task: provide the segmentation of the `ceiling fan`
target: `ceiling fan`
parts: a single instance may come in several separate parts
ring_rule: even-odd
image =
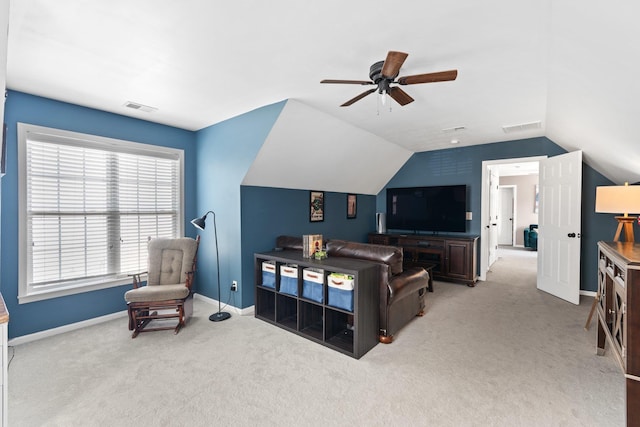
[[[324,79],[320,83],[347,84],[374,85],[378,87],[366,91],[342,104],[341,107],[349,106],[370,94],[376,91],[382,96],[383,103],[387,94],[402,106],[410,103],[414,101],[407,93],[397,86],[391,86],[391,84],[407,85],[455,80],[457,76],[457,70],[453,70],[407,76],[397,78],[400,69],[409,54],[406,53],[394,51],[389,51],[385,60],[374,63],[370,68],[369,76],[371,80],[346,80]]]

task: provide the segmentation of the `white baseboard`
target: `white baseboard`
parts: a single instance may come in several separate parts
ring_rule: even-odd
[[[597,293],[594,291],[592,291],[580,290],[580,295],[590,296],[595,298],[595,297]]]
[[[34,333],[13,338],[8,341],[8,346],[13,346],[23,344],[45,338],[72,331],[86,327],[95,325],[112,320],[128,316],[127,310],[118,312],[82,321]],[[254,314],[254,306],[241,309],[227,305],[224,309],[241,316]],[[212,310],[218,307],[218,301],[214,299],[195,293],[194,298],[212,305]]]
[[[127,310],[118,312],[82,321],[42,331],[13,338],[8,341],[8,346],[13,346],[30,342],[49,337],[98,324],[123,317],[127,317]]]
[[[224,310],[232,312],[242,316],[249,315],[254,315],[254,305],[243,309],[239,309],[233,306],[227,305],[225,308],[224,303],[222,305]],[[202,295],[195,293],[194,298],[208,303],[218,308],[218,301],[212,298]]]

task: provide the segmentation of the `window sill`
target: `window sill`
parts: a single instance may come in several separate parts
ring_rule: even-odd
[[[32,291],[27,294],[17,296],[19,304],[23,304],[51,299],[89,292],[104,289],[126,285],[132,285],[132,277],[123,278],[105,281],[89,284],[76,284],[58,288],[40,291]]]

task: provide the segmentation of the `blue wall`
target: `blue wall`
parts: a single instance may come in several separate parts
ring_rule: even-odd
[[[216,213],[220,257],[221,297],[217,292],[213,222],[210,216],[202,233],[196,288],[196,292],[225,302],[229,299],[235,307],[247,307],[253,304],[253,253],[271,249],[278,234],[322,234],[326,237],[365,241],[367,232],[375,230],[375,211],[386,211],[385,189],[377,196],[358,195],[357,219],[346,220],[346,194],[326,192],[325,222],[311,224],[308,220],[309,189],[295,190],[241,186],[243,179],[283,108],[286,101],[261,108],[196,132],[192,132],[11,91],[6,103],[5,121],[8,125],[7,175],[1,181],[1,238],[0,288],[10,311],[9,335],[15,337],[96,317],[126,309],[122,294],[130,287],[125,286],[21,305],[17,303],[17,166],[16,123],[20,122],[145,143],[185,149],[185,235],[195,237],[196,231],[188,221],[213,209]],[[533,139],[416,153],[390,181],[388,187],[430,185],[467,184],[469,189],[469,206],[474,215],[467,232],[480,235],[481,161],[545,155],[552,156],[566,152],[545,137]],[[582,231],[582,290],[596,290],[596,241],[611,239],[617,224],[611,215],[594,213],[595,186],[613,184],[586,165],[583,170]],[[228,292],[232,279],[240,282],[240,294]]]
[[[216,260],[212,218],[207,219],[207,227],[205,231],[200,231],[201,240],[195,289],[200,294],[225,302],[230,301],[231,305],[238,307],[245,307],[253,303],[253,281],[242,276],[241,236],[242,232],[241,215],[240,188],[243,179],[272,128],[286,102],[285,101],[263,107],[201,130],[197,132],[197,159],[195,165],[197,172],[197,189],[194,195],[197,200],[197,209],[200,216],[210,210],[216,212],[219,251],[221,296],[218,295],[215,258]],[[235,300],[237,294],[229,292],[232,280],[238,280],[240,300]]]
[[[124,286],[24,304],[18,304],[18,211],[17,142],[17,122],[25,123],[137,142],[183,149],[185,160],[185,188],[194,187],[196,180],[196,169],[188,166],[195,164],[196,133],[149,122],[56,101],[9,90],[5,108],[5,122],[8,126],[7,144],[7,173],[1,180],[2,213],[0,246],[2,253],[0,273],[0,289],[10,313],[9,336],[16,337],[116,312],[127,309],[122,294],[131,287]],[[185,223],[196,215],[195,194],[185,192]],[[185,225],[185,235],[195,236],[192,225]]]
[[[347,193],[325,192],[325,216],[322,222],[309,222],[310,191],[261,187],[243,186],[241,190],[242,200],[242,272],[246,287],[251,289],[250,299],[243,299],[244,307],[252,305],[254,300],[253,287],[254,265],[253,253],[273,250],[277,236],[282,235],[301,236],[305,234],[322,234],[324,239],[340,239],[367,242],[367,233],[375,230],[375,196],[357,194],[357,218],[346,219],[347,205]]]
[[[395,175],[377,197],[377,209],[382,212],[386,211],[386,188],[418,186],[467,184],[468,192],[468,209],[473,212],[473,220],[468,222],[468,234],[481,235],[482,162],[489,160],[542,156],[555,156],[567,152],[548,139],[541,137],[530,139],[416,153],[410,159]],[[583,163],[581,264],[581,290],[597,291],[597,278],[594,272],[597,271],[597,240],[612,240],[616,225],[613,215],[595,214],[595,187],[602,185],[613,185],[610,181]]]

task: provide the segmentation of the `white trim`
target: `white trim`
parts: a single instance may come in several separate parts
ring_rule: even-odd
[[[480,227],[481,231],[480,244],[480,280],[486,280],[486,275],[488,268],[488,233],[486,228],[489,223],[489,195],[487,183],[489,178],[488,173],[488,167],[492,165],[540,161],[549,157],[544,155],[542,156],[536,156],[517,158],[511,158],[492,160],[488,160],[482,161],[481,202],[481,220]]]
[[[99,324],[112,320],[118,319],[122,317],[127,317],[127,310],[118,312],[78,322],[34,333],[13,338],[8,341],[8,346],[13,346],[26,343],[72,331],[77,330],[82,328]]]
[[[581,295],[593,297],[595,298],[597,294],[595,291],[580,290],[579,294]]]
[[[18,141],[17,145],[18,157],[18,258],[18,302],[21,304],[44,300],[130,284],[132,278],[124,277],[119,278],[111,277],[92,282],[91,280],[81,280],[71,283],[54,287],[38,292],[28,285],[29,277],[27,261],[27,228],[23,221],[27,216],[27,208],[26,189],[27,185],[26,158],[27,154],[26,145],[27,137],[40,141],[54,141],[59,144],[97,148],[102,150],[144,155],[177,160],[179,167],[178,185],[179,191],[179,203],[177,223],[178,235],[184,237],[184,221],[185,217],[184,206],[185,191],[184,184],[184,149],[155,145],[111,138],[23,123],[19,122],[17,126]]]
[[[254,315],[254,305],[243,309],[239,309],[233,306],[229,305],[225,307],[223,303],[224,310],[232,311],[241,316],[248,315]],[[218,307],[218,301],[212,298],[202,295],[195,293],[194,298],[208,303]]]

